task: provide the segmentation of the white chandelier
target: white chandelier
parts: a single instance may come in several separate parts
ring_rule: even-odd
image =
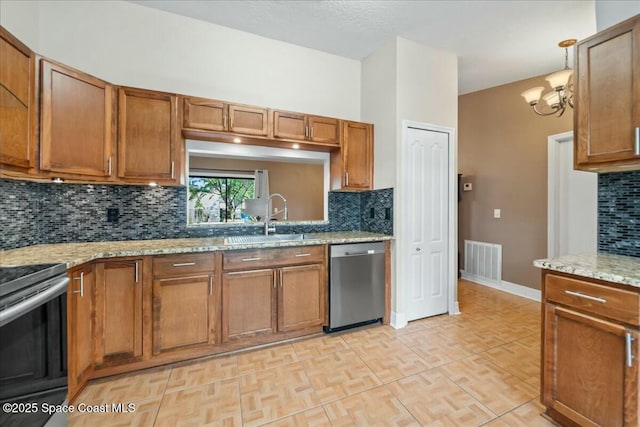
[[[544,79],[550,83],[552,90],[543,95],[542,92],[546,89],[542,86],[531,88],[521,93],[524,98],[538,115],[544,116],[555,115],[558,117],[562,116],[568,104],[573,109],[573,83],[569,82],[572,76],[573,72],[568,65],[568,48],[576,43],[577,39],[568,39],[560,42],[558,46],[565,49],[565,66],[563,70],[552,73]],[[538,105],[541,98],[544,102],[543,107],[539,109]]]

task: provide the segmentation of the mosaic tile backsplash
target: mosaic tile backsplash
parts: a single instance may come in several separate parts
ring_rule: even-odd
[[[608,253],[640,257],[640,171],[599,174],[598,179],[598,251]]]
[[[2,226],[0,249],[11,249],[35,244],[146,239],[260,234],[264,229],[259,225],[250,225],[199,227],[186,227],[187,191],[185,187],[163,187],[37,183],[0,179],[0,193],[2,197],[0,204],[0,222]],[[334,231],[371,231],[389,234],[393,232],[393,221],[384,217],[393,209],[393,189],[363,192],[329,192],[329,224],[277,225],[278,233],[308,233]],[[117,209],[117,222],[107,222],[107,209]],[[367,206],[375,206],[376,218],[370,218]]]

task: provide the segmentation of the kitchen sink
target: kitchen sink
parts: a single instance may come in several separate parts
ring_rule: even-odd
[[[275,242],[294,241],[303,240],[309,238],[303,234],[274,234],[270,235],[254,235],[234,236],[224,237],[224,244],[239,244],[262,243]]]

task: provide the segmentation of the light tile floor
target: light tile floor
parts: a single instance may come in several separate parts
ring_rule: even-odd
[[[79,396],[75,404],[136,403],[136,412],[127,414],[72,414],[69,418],[69,426],[263,426],[518,426],[529,427],[554,425],[540,415],[542,408],[539,404],[540,334],[540,307],[538,303],[465,281],[459,281],[459,297],[462,314],[458,316],[439,316],[412,322],[406,328],[395,330],[388,326],[379,326],[331,335],[321,336],[253,351],[178,364],[91,382]]]

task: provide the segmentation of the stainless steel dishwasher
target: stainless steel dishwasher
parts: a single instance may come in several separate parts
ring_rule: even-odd
[[[380,321],[384,315],[385,309],[385,246],[384,242],[365,243],[336,245],[330,245],[329,320],[329,325],[324,328],[325,332],[331,332]]]

